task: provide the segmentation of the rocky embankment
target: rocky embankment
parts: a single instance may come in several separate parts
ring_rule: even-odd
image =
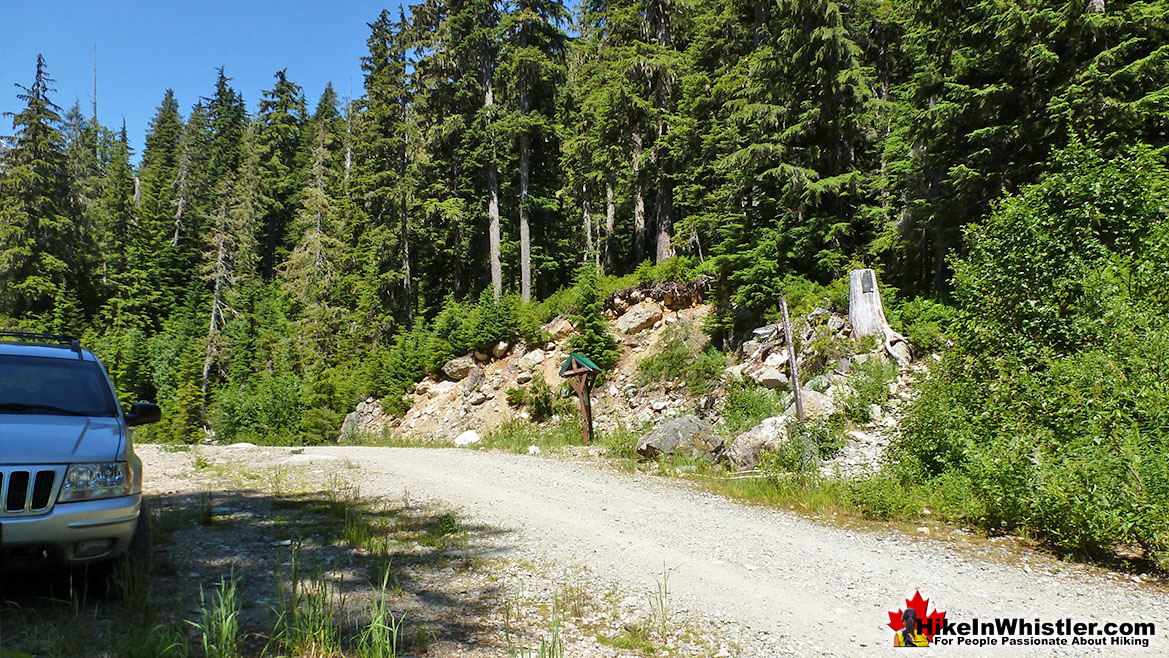
[[[639,374],[639,364],[662,347],[672,324],[689,324],[694,340],[703,341],[700,327],[712,308],[702,301],[702,286],[657,285],[626,290],[610,299],[605,309],[622,350],[618,365],[592,393],[596,428],[649,427],[655,430],[657,439],[643,438],[644,455],[660,451],[657,441],[666,436],[667,444],[725,459],[740,471],[755,468],[762,454],[787,440],[788,419],[794,415],[787,349],[781,325],[771,324],[754,329],[735,351],[714,390],[702,396],[691,396],[683,380],[647,383]],[[441,374],[419,382],[409,396],[413,405],[401,418],[386,414],[374,397],[364,400],[344,421],[340,442],[356,436],[386,434],[406,439],[450,443],[468,431],[486,433],[511,418],[528,419],[528,413],[508,405],[507,390],[528,387],[539,376],[558,391],[562,382],[557,373],[567,357],[573,326],[567,318],[557,318],[543,328],[550,340],[539,345],[501,342],[488,352],[473,352],[446,363]],[[805,415],[811,418],[835,415],[851,394],[858,366],[872,360],[898,365],[898,373],[887,385],[889,395],[871,405],[867,424],[849,423],[845,446],[834,459],[819,466],[826,476],[852,476],[880,465],[887,445],[897,431],[900,407],[914,396],[913,381],[926,365],[912,359],[907,345],[898,342],[892,350],[876,341],[854,340],[847,315],[821,308],[793,320]],[[741,381],[786,395],[784,412],[733,438],[728,447],[704,438],[722,425],[728,387]]]

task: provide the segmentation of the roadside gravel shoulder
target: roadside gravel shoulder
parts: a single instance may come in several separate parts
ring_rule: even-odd
[[[796,655],[883,655],[891,643],[887,611],[899,609],[916,590],[955,619],[1011,617],[1097,621],[1152,621],[1164,626],[1169,597],[1157,585],[1137,583],[1038,555],[1003,560],[992,542],[973,550],[891,531],[861,531],[814,522],[785,511],[745,505],[661,478],[628,474],[576,461],[454,449],[324,447],[307,449],[294,457],[319,469],[342,463],[356,464],[362,495],[386,498],[407,497],[458,510],[464,518],[506,531],[495,539],[512,557],[584,569],[600,583],[630,592],[653,592],[667,572],[673,608],[718,635],[734,638],[743,656]],[[273,458],[262,456],[272,448],[202,448],[212,459],[224,454],[241,463],[278,462],[292,457],[286,449]],[[1009,648],[1010,655],[1085,655],[1089,649]],[[1169,652],[1169,642],[1158,635],[1147,649],[1105,647],[1100,655],[1126,650],[1146,655]],[[157,448],[142,452],[149,466]],[[986,648],[966,650],[967,655],[986,655]]]

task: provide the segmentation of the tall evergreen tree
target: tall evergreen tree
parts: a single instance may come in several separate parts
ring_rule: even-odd
[[[296,197],[303,185],[300,165],[297,161],[306,109],[301,88],[287,79],[285,68],[274,75],[276,81],[273,89],[263,91],[256,120],[259,125],[258,134],[258,146],[260,150],[260,175],[263,192],[263,219],[258,240],[261,247],[260,272],[266,278],[272,277],[276,266],[286,254],[290,240],[296,239],[288,233],[296,208]]]
[[[568,16],[560,0],[517,0],[504,17],[500,26],[502,34],[501,71],[509,104],[514,110],[506,120],[506,127],[517,141],[519,177],[519,198],[518,209],[520,252],[520,294],[523,301],[530,301],[532,294],[532,245],[530,224],[532,206],[537,204],[531,199],[532,179],[533,144],[543,148],[535,156],[537,162],[553,163],[559,146],[554,124],[558,88],[564,80],[567,37],[560,26]],[[548,179],[548,170],[541,168],[542,178]],[[544,190],[546,195],[553,192],[553,188]]]
[[[74,292],[68,289],[70,274],[68,251],[76,241],[77,229],[68,212],[68,180],[60,108],[49,99],[53,81],[47,74],[43,56],[38,55],[34,80],[31,86],[17,85],[21,92],[17,97],[25,103],[25,110],[11,115],[16,138],[11,148],[4,153],[3,176],[0,180],[0,309],[10,317],[17,318],[28,316],[34,322],[45,323],[57,299],[70,299],[75,304]]]

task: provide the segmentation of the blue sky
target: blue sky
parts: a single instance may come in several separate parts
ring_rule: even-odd
[[[77,100],[88,117],[91,108],[94,43],[97,49],[98,117],[102,124],[118,129],[124,117],[137,162],[148,124],[168,87],[174,89],[184,115],[199,97],[212,94],[217,67],[222,65],[253,113],[262,90],[272,88],[274,72],[287,67],[289,79],[303,88],[311,110],[329,80],[342,98],[348,95],[351,83],[354,96],[361,96],[360,56],[364,55],[368,26],[384,7],[396,14],[398,3],[345,0],[329,2],[253,0],[222,1],[110,0],[0,0],[0,113],[22,110],[14,83],[32,84],[37,53],[42,53],[57,90],[50,98],[67,110]],[[11,117],[1,117],[0,135],[12,134]]]

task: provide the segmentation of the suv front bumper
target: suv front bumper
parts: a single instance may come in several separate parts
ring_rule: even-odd
[[[57,503],[49,513],[39,516],[0,518],[0,557],[4,562],[60,564],[78,564],[115,557],[127,549],[133,537],[141,509],[141,493],[129,496],[91,501]]]

